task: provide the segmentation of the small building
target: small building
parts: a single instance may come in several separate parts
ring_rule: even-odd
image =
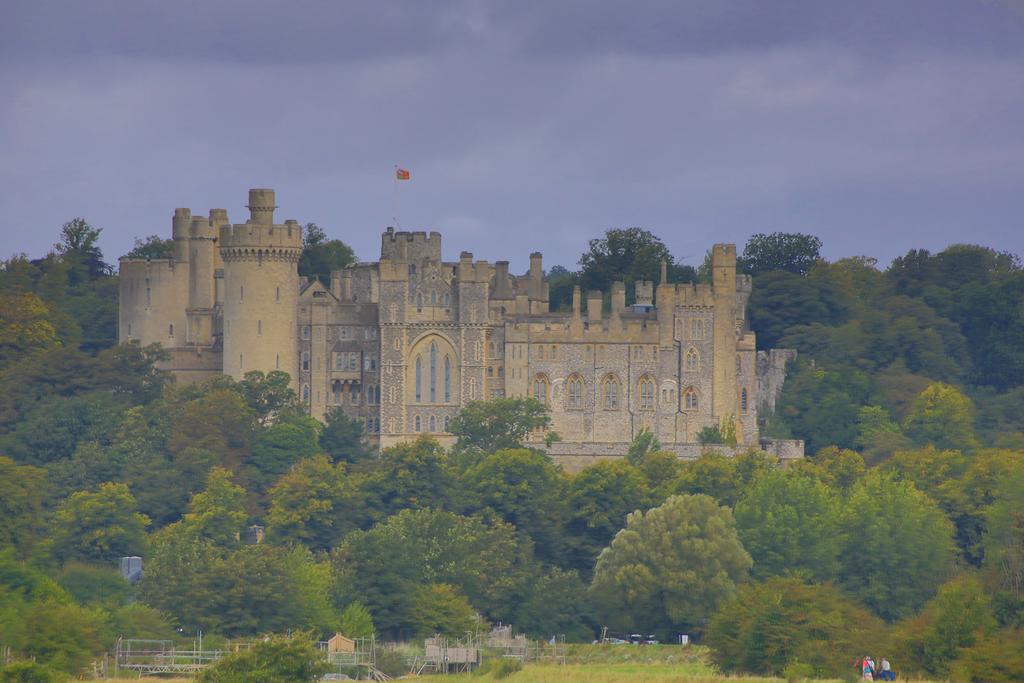
[[[356,653],[356,644],[355,640],[347,637],[340,633],[335,633],[327,642],[327,649],[328,653]]]
[[[131,583],[136,583],[142,578],[142,558],[138,556],[129,556],[120,558],[120,573],[123,579]]]

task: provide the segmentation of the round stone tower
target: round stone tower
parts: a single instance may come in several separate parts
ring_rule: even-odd
[[[257,370],[267,373],[278,369],[290,373],[294,387],[298,379],[297,349],[297,314],[298,282],[297,265],[302,249],[301,227],[292,219],[279,226],[273,223],[275,195],[271,189],[250,189],[249,194],[250,219],[246,224],[222,225],[219,235],[219,250],[223,265],[223,372],[239,380],[246,372]]]

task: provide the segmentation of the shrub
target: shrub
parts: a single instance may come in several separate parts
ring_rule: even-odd
[[[225,657],[204,671],[199,679],[201,683],[236,683],[243,681],[250,683],[292,683],[296,681],[314,681],[329,671],[330,667],[323,655],[315,649],[310,641],[298,637],[292,638],[276,637],[255,644],[250,650],[238,652]]]
[[[497,656],[492,656],[484,659],[481,665],[476,672],[477,675],[488,676],[495,680],[506,678],[523,669],[523,665],[520,660]]]
[[[15,662],[0,668],[0,683],[54,683],[64,679],[48,668],[34,662]]]

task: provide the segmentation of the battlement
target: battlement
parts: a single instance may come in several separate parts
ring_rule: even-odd
[[[297,221],[289,220],[283,225],[263,225],[252,223],[228,225],[221,226],[219,232],[219,244],[221,256],[225,260],[257,260],[261,258],[292,260],[297,261],[301,254],[302,246],[302,231]]]
[[[425,259],[437,261],[441,260],[441,251],[442,237],[440,233],[435,231],[395,231],[393,227],[389,227],[382,235],[381,260],[385,259],[407,261],[415,261]]]

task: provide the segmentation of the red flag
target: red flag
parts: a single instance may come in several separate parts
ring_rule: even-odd
[[[408,169],[396,168],[396,180],[410,180],[410,173]]]

